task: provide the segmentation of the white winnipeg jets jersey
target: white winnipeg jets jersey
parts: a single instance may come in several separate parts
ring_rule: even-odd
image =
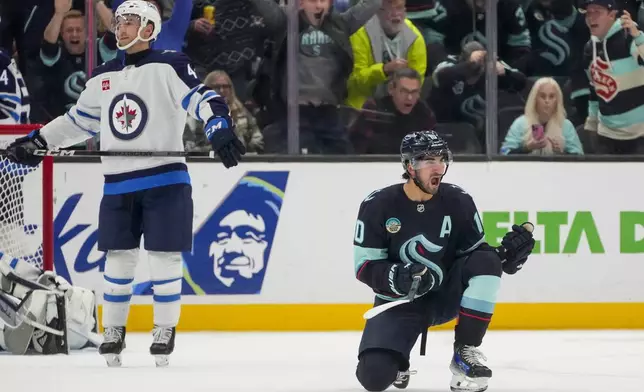
[[[29,123],[30,103],[30,98],[22,75],[15,62],[4,50],[0,50],[0,124],[6,125],[25,124]]]
[[[125,65],[121,59],[114,59],[98,67],[74,106],[64,115],[54,120],[40,130],[50,148],[71,146],[100,133],[100,149],[108,150],[183,151],[183,134],[188,114],[198,120],[207,122],[211,119],[222,116],[231,127],[230,111],[223,98],[201,83],[191,66],[189,58],[181,52],[151,50],[139,54],[133,65]],[[152,158],[126,157],[101,157],[105,176],[104,194],[121,194],[154,187],[179,183],[191,183],[183,157],[156,157]]]

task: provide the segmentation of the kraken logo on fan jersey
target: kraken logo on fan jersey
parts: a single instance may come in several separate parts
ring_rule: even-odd
[[[466,98],[461,104],[460,108],[462,115],[472,122],[476,124],[483,123],[485,120],[485,114],[486,104],[484,99],[478,94]]]
[[[569,44],[561,37],[569,31],[566,27],[562,26],[555,20],[549,20],[540,27],[538,33],[538,39],[551,50],[540,53],[541,57],[548,61],[554,66],[561,66],[570,55],[571,50]]]
[[[87,80],[86,72],[82,71],[77,71],[72,73],[65,79],[64,84],[64,92],[73,101],[65,106],[68,111],[76,102],[80,96],[80,94],[85,88],[85,84]]]

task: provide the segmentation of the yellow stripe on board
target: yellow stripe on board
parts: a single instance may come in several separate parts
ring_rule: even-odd
[[[178,328],[184,331],[359,331],[364,327],[363,313],[371,306],[363,304],[296,304],[192,305],[182,305],[181,319]],[[644,303],[532,303],[526,304],[502,303],[497,304],[490,328],[495,329],[537,330],[548,329],[644,329]],[[152,305],[132,305],[127,325],[128,331],[151,331],[153,324]],[[453,329],[454,322],[431,329],[439,330]],[[99,319],[102,310],[99,305]]]

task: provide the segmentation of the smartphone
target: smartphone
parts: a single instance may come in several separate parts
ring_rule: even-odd
[[[541,125],[534,124],[536,125],[532,125],[532,131],[533,137],[535,140],[539,140],[543,138],[544,136],[544,127]]]

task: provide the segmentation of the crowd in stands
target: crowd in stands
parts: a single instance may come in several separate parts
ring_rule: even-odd
[[[226,98],[236,124],[236,133],[250,153],[265,154],[288,152],[288,102],[298,104],[300,152],[311,154],[397,154],[401,136],[413,130],[434,129],[446,137],[455,153],[486,153],[486,86],[485,67],[489,56],[486,37],[486,0],[297,0],[299,5],[297,74],[288,74],[287,43],[288,12],[284,0],[148,0],[162,12],[163,27],[153,49],[182,51],[190,57],[202,82]],[[497,0],[497,55],[489,65],[496,65],[498,114],[498,154],[639,154],[644,152],[644,39],[637,22],[644,19],[642,0]],[[111,28],[114,11],[123,0],[14,0],[0,2],[0,124],[47,123],[73,106],[96,65],[122,56]],[[189,118],[184,131],[185,148],[191,151],[208,150],[201,122]],[[87,26],[88,10],[95,17],[96,42],[87,39],[94,26]],[[289,80],[297,81],[298,97],[288,100]],[[91,45],[97,63],[86,53]]]

